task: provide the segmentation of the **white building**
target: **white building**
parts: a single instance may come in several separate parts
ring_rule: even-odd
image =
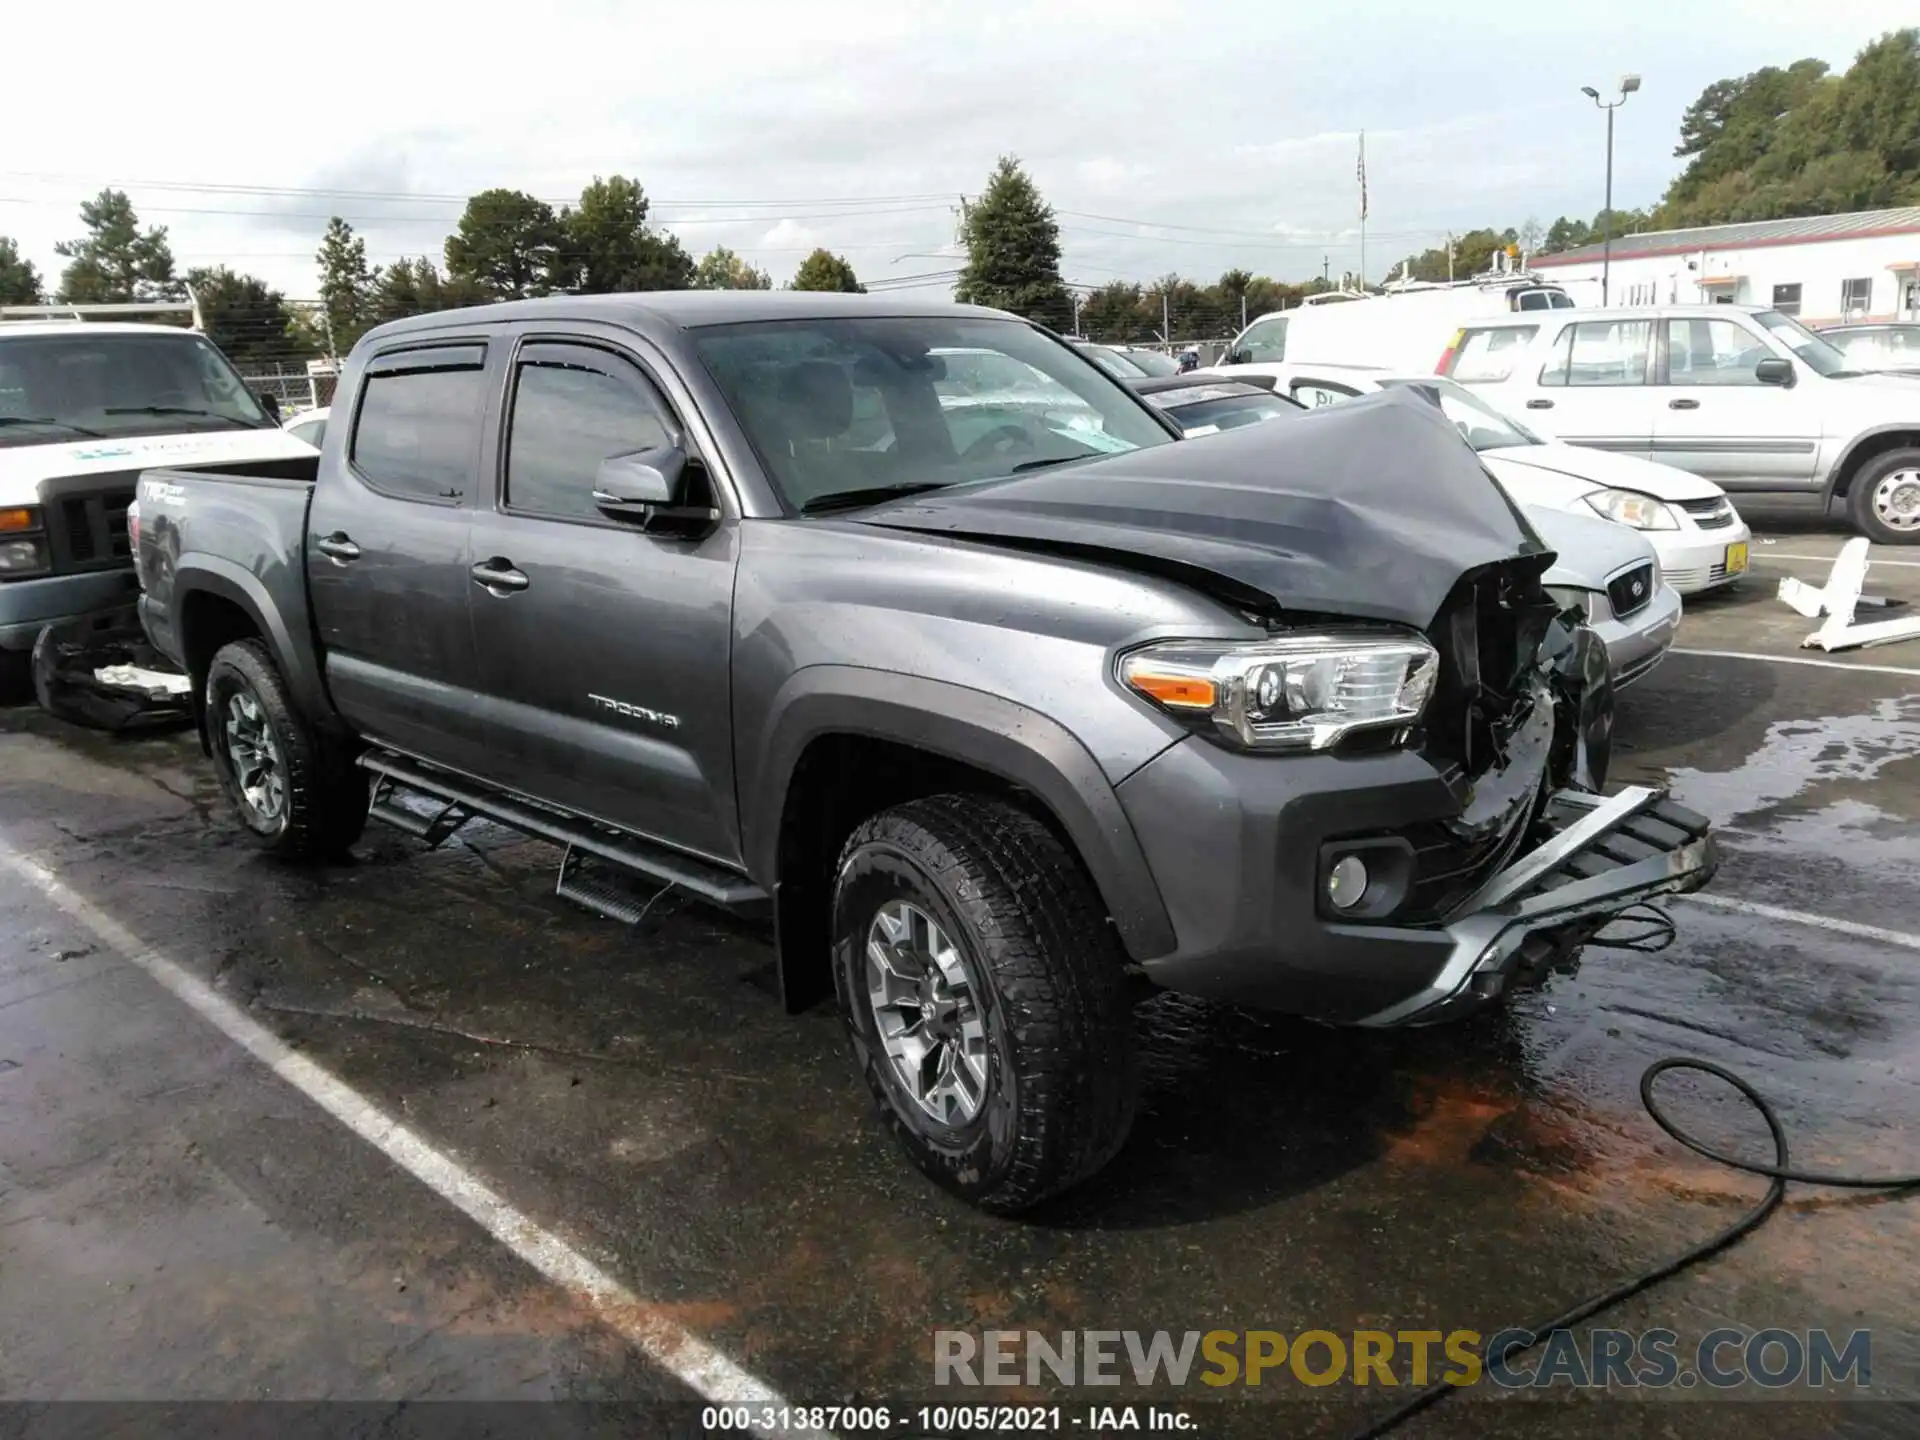
[[[1734,303],[1769,306],[1815,327],[1847,320],[1920,320],[1920,206],[1828,216],[1753,222],[1619,236],[1612,240],[1608,303],[1615,305]],[[1578,305],[1600,305],[1603,245],[1593,244],[1572,251],[1530,258],[1529,267],[1564,286]]]

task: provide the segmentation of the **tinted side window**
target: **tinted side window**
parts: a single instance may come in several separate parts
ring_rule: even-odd
[[[1520,355],[1524,353],[1538,332],[1538,327],[1530,324],[1466,330],[1446,372],[1449,377],[1464,383],[1486,383],[1503,381],[1509,378]]]
[[[367,375],[358,410],[350,453],[353,465],[374,487],[400,498],[414,500],[457,500],[469,490],[484,399],[484,370],[479,365],[379,371]]]
[[[529,346],[517,364],[508,445],[505,503],[511,509],[562,518],[602,520],[591,494],[600,463],[608,458],[672,444],[674,433],[641,373],[616,357],[583,347]]]
[[[1564,328],[1538,381],[1542,386],[1600,387],[1646,384],[1648,351],[1653,322],[1646,320],[1576,322]]]

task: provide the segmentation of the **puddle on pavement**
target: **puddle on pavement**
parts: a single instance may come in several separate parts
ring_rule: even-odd
[[[1811,719],[1780,720],[1769,726],[1763,742],[1732,770],[1711,771],[1685,766],[1671,768],[1669,782],[1675,800],[1707,815],[1717,825],[1730,825],[1743,817],[1759,814],[1822,785],[1876,782],[1888,765],[1920,754],[1920,695],[1875,700],[1867,713]]]

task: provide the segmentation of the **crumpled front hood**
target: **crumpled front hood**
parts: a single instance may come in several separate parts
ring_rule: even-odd
[[[1381,620],[1425,629],[1461,575],[1493,563],[1551,553],[1436,406],[1409,391],[1391,391],[1218,435],[899,500],[859,514],[858,523],[1136,562],[1171,574],[1199,572],[1288,610]]]

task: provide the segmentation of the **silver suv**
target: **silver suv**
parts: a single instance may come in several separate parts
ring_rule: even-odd
[[[1456,330],[1435,369],[1462,384],[1488,386],[1566,443],[1615,451],[1678,466],[1733,491],[1819,495],[1846,501],[1855,527],[1879,543],[1920,544],[1920,376],[1864,372],[1832,344],[1777,310],[1715,304],[1546,311],[1478,321]]]

